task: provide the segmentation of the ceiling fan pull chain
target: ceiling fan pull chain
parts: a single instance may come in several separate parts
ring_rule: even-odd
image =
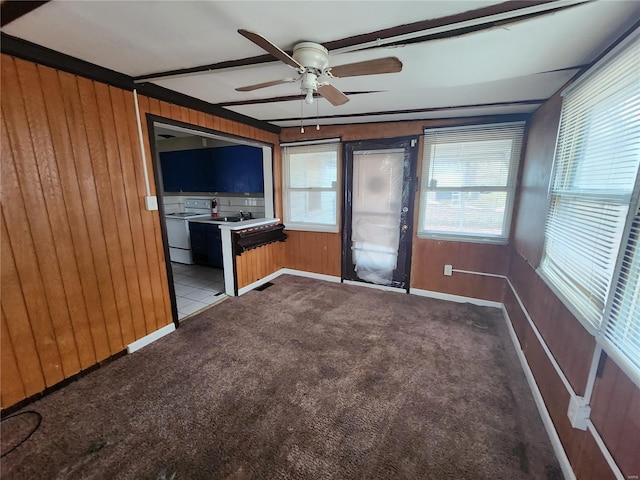
[[[319,101],[320,100],[316,101],[316,130],[318,131],[320,130],[319,121]]]
[[[300,103],[301,107],[301,124],[300,133],[304,134],[303,117],[303,102],[302,98]]]

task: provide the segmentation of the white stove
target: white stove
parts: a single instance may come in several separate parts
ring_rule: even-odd
[[[211,213],[211,200],[207,199],[186,199],[184,205],[184,212],[165,214],[170,256],[171,261],[186,264],[193,264],[191,250],[188,220],[194,218],[210,217]]]

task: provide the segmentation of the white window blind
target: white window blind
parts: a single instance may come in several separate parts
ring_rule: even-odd
[[[428,237],[475,240],[491,242],[506,242],[508,237],[524,128],[524,122],[424,130],[424,154],[421,193],[419,235]]]
[[[636,213],[631,226],[619,269],[619,273],[612,299],[610,313],[604,333],[605,340],[612,347],[622,353],[622,361],[630,364],[630,368],[640,372],[640,204],[636,209]]]
[[[312,145],[288,146],[283,149],[283,179],[284,221],[288,229],[337,232],[338,228],[338,217],[337,213],[338,203],[338,143]]]
[[[565,93],[553,174],[550,189],[550,201],[545,230],[545,242],[541,271],[578,318],[582,320],[592,333],[601,329],[605,308],[615,282],[613,278],[624,235],[630,205],[634,205],[637,192],[636,180],[640,158],[640,49],[637,38],[605,64],[596,68],[587,78]]]

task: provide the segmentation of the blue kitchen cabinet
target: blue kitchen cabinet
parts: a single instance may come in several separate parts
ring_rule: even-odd
[[[164,191],[167,192],[191,192],[206,191],[201,189],[203,176],[206,175],[206,168],[202,160],[203,155],[197,150],[165,152],[160,153],[160,158]]]
[[[221,232],[218,225],[207,225],[209,228],[207,232],[208,234],[208,264],[213,267],[219,268],[223,268],[222,244],[221,237]]]
[[[195,263],[201,265],[205,265],[217,268],[223,268],[221,233],[218,224],[211,224],[195,222],[189,222],[189,226],[191,243],[192,258]]]
[[[164,192],[205,192],[236,193],[264,193],[264,177],[262,161],[262,150],[256,147],[246,146],[230,146],[217,148],[164,152],[160,153]]]

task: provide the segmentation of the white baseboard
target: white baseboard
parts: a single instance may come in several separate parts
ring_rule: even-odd
[[[268,282],[276,278],[282,274],[283,268],[274,272],[251,284],[241,288],[238,291],[238,297]]]
[[[344,280],[343,283],[349,285],[359,286],[369,288],[386,291],[388,291],[406,294],[407,293],[406,289],[395,287],[374,284],[365,282],[361,282],[349,280]]]
[[[127,346],[127,353],[130,354],[146,346],[164,336],[176,330],[173,322],[133,342]]]
[[[522,368],[524,372],[542,420],[563,473],[565,480],[575,480],[576,477],[559,437],[545,404],[544,400],[535,380],[535,378],[529,366],[523,351],[520,349],[520,344],[507,311],[503,304],[502,310],[507,326],[508,330]]]
[[[500,302],[492,301],[481,299],[445,293],[427,290],[418,289],[414,288],[410,288],[410,294],[437,299],[450,301],[458,303],[470,303],[481,306],[486,306],[498,308],[502,308],[503,304]]]
[[[340,277],[323,274],[316,273],[312,272],[308,272],[300,270],[285,268],[280,270],[281,274],[287,274],[316,279],[321,280],[337,283],[342,282]]]

